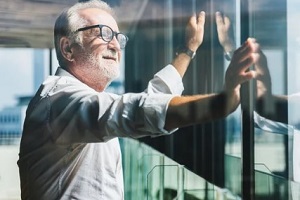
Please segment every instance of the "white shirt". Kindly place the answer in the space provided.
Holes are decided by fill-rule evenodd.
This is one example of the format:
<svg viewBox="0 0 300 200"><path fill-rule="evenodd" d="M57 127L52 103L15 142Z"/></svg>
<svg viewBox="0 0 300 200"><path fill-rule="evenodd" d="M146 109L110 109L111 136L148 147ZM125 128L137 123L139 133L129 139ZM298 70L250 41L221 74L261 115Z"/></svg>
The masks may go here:
<svg viewBox="0 0 300 200"><path fill-rule="evenodd" d="M183 90L182 79L176 70L172 65L168 65L155 75L144 92L140 93L130 93L119 95L103 92L99 93L81 82L62 68L58 68L55 76L51 76L46 79L28 106L21 143L18 163L20 172L22 200L80 199L97 200L103 199L112 200L124 199L122 164L118 137L131 137L136 138L148 135L155 136L172 133L163 129L168 103L174 95L180 95Z"/></svg>

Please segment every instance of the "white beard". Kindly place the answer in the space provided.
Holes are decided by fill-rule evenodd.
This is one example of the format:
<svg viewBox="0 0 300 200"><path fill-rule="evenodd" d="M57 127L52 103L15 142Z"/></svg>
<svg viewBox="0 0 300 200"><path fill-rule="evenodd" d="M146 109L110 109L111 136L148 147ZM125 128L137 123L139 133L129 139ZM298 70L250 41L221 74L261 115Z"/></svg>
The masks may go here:
<svg viewBox="0 0 300 200"><path fill-rule="evenodd" d="M82 54L78 57L78 64L81 66L79 70L81 71L81 75L82 75L86 78L83 78L88 80L84 81L85 82L89 82L89 84L94 85L96 89L97 88L102 88L101 90L105 89L113 80L119 77L120 73L119 65L118 61L119 60L115 61L111 59L105 59L104 60L103 55L109 55L114 57L118 59L115 52L114 52L107 50L107 52L103 52L100 56L94 54L87 51L82 51Z"/></svg>
<svg viewBox="0 0 300 200"><path fill-rule="evenodd" d="M120 73L119 65L117 65L115 61L111 60L103 59L102 56L96 56L92 54L89 54L87 64L94 69L97 69L97 76L99 76L105 79L110 82L119 77Z"/></svg>

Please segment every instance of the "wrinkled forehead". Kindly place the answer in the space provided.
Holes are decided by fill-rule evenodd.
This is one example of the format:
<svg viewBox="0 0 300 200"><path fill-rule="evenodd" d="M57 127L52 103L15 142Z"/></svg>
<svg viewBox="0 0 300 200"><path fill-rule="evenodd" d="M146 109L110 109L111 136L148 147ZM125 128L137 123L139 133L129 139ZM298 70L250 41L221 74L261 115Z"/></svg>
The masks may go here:
<svg viewBox="0 0 300 200"><path fill-rule="evenodd" d="M116 21L112 15L106 11L96 8L86 8L88 9L83 9L79 11L79 16L86 22L85 26L97 25L98 24L106 25L112 28L113 30L118 32L119 30L118 26Z"/></svg>

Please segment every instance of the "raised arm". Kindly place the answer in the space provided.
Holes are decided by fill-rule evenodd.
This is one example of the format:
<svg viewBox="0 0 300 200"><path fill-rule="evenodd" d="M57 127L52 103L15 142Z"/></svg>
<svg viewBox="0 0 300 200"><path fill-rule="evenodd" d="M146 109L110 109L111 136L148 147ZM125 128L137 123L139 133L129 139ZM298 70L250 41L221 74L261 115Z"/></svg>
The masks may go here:
<svg viewBox="0 0 300 200"><path fill-rule="evenodd" d="M191 16L187 24L185 34L186 39L185 40L185 48L186 48L192 52L196 52L196 51L203 41L204 30L205 18L205 12L201 11L198 15L194 14L196 15ZM192 58L190 56L183 52L179 52L177 56L173 60L172 64L177 70L181 76L182 77L183 77L189 65Z"/></svg>
<svg viewBox="0 0 300 200"><path fill-rule="evenodd" d="M178 127L182 127L190 125L203 123L209 121L225 117L236 109L239 104L240 100L239 88L242 83L251 79L255 78L255 71L248 71L248 69L257 59L257 45L253 39L248 39L241 47L236 50L229 66L226 72L225 79L224 90L222 93L216 94L199 95L179 97L175 97L171 99L167 112L165 123L165 129L170 130Z"/></svg>

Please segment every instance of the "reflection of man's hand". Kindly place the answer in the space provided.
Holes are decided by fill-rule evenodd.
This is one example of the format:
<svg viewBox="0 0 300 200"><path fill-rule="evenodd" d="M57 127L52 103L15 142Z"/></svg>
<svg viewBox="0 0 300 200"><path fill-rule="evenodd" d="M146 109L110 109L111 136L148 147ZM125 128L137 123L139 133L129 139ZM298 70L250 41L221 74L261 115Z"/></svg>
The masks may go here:
<svg viewBox="0 0 300 200"><path fill-rule="evenodd" d="M232 52L235 48L233 36L230 36L230 25L231 27L230 19L226 16L224 15L223 17L222 14L220 12L216 12L215 17L216 17L216 21L218 36L219 41L223 48L225 52Z"/></svg>
<svg viewBox="0 0 300 200"><path fill-rule="evenodd" d="M204 32L205 16L205 12L203 11L201 11L198 15L194 14L196 15L191 16L186 27L186 44L189 49L193 51L196 51L198 47L202 44L203 40Z"/></svg>
<svg viewBox="0 0 300 200"><path fill-rule="evenodd" d="M259 47L257 60L254 64L256 76L257 90L257 98L256 111L262 116L271 120L277 121L285 123L288 123L288 107L287 105L288 101L287 96L283 95L272 95L272 85L270 73L268 68L268 64L267 59L265 55Z"/></svg>
<svg viewBox="0 0 300 200"><path fill-rule="evenodd" d="M268 67L267 59L264 53L260 50L259 51L259 56L257 61L255 64L255 68L257 75L256 74L257 86L257 97L259 98L266 95L271 95L271 89L272 91L271 79Z"/></svg>

